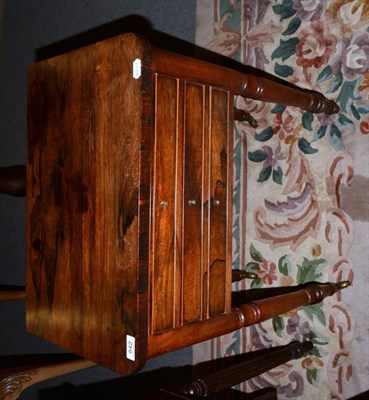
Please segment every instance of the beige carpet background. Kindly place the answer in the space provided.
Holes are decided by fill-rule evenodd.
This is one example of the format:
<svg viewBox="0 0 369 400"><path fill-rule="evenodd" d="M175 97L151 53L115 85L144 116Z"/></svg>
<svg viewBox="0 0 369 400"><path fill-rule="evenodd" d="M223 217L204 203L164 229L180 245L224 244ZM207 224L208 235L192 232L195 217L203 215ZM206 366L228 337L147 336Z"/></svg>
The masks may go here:
<svg viewBox="0 0 369 400"><path fill-rule="evenodd" d="M244 123L238 124L235 133L235 174L234 267L246 268L257 272L259 277L251 286L262 287L299 284L308 281L336 281L347 279L352 280L352 287L318 305L300 309L278 318L195 347L194 361L284 344L296 339L311 339L315 344L315 350L304 359L289 363L249 382L242 388L251 392L260 387L276 386L280 399L345 399L369 389L369 267L369 157L369 3L362 1L333 0L329 1L279 0L275 1L239 0L197 0L197 44L273 74L304 87L320 91L340 104L341 111L337 116L313 115L295 108L237 99L238 107L249 111L260 125L255 131Z"/></svg>

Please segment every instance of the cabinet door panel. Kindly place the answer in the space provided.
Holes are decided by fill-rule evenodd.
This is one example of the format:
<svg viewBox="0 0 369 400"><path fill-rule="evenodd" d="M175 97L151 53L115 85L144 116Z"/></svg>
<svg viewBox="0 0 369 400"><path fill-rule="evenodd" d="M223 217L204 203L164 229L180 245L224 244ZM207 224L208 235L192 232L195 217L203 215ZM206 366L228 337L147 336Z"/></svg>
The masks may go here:
<svg viewBox="0 0 369 400"><path fill-rule="evenodd" d="M232 100L229 93L221 89L195 83L178 80L172 77L158 74L155 79L156 88L155 111L155 140L153 186L153 215L151 245L152 243L151 332L156 334L230 311L230 294L226 291L230 284L231 269L230 244L230 225L229 214L231 186L230 170L232 146L230 118Z"/></svg>
<svg viewBox="0 0 369 400"><path fill-rule="evenodd" d="M204 179L203 172L204 165L203 163L205 99L205 87L202 85L187 83L185 92L184 133L184 153L183 157L184 163L183 211L183 319L183 323L188 323L200 319L202 315L202 278L203 274L202 265L203 228L202 223L203 183Z"/></svg>
<svg viewBox="0 0 369 400"><path fill-rule="evenodd" d="M210 316L226 312L226 299L227 267L231 269L231 265L227 266L227 200L228 178L227 173L228 169L228 143L229 131L228 127L229 115L229 96L228 92L222 90L210 88L209 125L209 197L208 207L209 219L207 222L209 227L208 250L208 260L207 265L209 278L208 287L208 312Z"/></svg>
<svg viewBox="0 0 369 400"><path fill-rule="evenodd" d="M154 209L152 245L153 262L152 273L152 331L156 332L175 327L175 296L176 290L175 285L176 269L181 267L177 259L178 255L176 232L176 177L178 126L178 99L179 83L177 79L165 76L157 75L155 81L156 86L155 113L155 140L154 163Z"/></svg>

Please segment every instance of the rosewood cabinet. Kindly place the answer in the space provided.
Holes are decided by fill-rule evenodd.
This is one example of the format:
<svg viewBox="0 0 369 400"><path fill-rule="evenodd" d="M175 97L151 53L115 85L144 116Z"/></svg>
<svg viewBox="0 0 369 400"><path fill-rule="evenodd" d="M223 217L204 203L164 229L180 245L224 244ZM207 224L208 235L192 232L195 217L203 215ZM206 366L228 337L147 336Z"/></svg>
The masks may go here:
<svg viewBox="0 0 369 400"><path fill-rule="evenodd" d="M123 374L129 374L142 367L145 359L223 334L296 306L320 300L338 289L338 285L317 285L291 294L291 302L279 300L277 309L268 307L256 316L254 306L235 308L231 303L232 194L233 106L235 94L269 101L295 105L316 112L337 112L337 105L317 93L288 87L256 77L151 48L147 41L132 34L125 34L31 65L29 71L26 226L27 246L26 306L27 330L99 364Z"/></svg>

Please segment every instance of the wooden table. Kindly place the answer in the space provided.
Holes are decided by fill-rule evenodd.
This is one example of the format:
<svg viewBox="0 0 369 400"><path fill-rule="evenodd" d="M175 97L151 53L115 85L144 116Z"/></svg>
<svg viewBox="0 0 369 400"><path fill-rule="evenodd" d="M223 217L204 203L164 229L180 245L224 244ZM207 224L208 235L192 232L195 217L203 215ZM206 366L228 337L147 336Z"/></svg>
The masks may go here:
<svg viewBox="0 0 369 400"><path fill-rule="evenodd" d="M232 178L234 96L238 94L263 100L295 105L316 112L337 112L336 105L317 93L291 88L260 78L152 48L146 40L132 34L125 34L31 65L29 72L27 179L27 243L26 310L28 331L121 374L129 374L142 367L146 359L232 331L245 325L244 314L231 304Z"/></svg>

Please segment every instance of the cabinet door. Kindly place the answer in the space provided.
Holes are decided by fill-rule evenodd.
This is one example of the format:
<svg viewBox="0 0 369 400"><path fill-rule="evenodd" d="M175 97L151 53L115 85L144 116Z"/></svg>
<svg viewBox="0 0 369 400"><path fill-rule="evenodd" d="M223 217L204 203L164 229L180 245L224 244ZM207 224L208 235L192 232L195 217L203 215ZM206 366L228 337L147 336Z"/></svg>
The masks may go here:
<svg viewBox="0 0 369 400"><path fill-rule="evenodd" d="M231 240L231 202L232 184L231 180L232 146L233 133L230 124L231 98L227 91L190 81L181 80L170 76L157 74L155 78L155 135L153 181L153 212L151 246L152 250L151 279L151 333L155 334L207 319L215 315L223 314L230 310Z"/></svg>
<svg viewBox="0 0 369 400"><path fill-rule="evenodd" d="M226 196L231 190L231 180L229 174L231 170L229 154L231 149L230 144L232 133L229 128L229 93L221 89L186 81L184 97L184 144L183 151L184 173L183 198L183 240L182 244L183 258L183 309L183 324L205 319L211 316L224 313L228 310L229 272L231 265L227 255L230 250L228 243L231 239L228 235L228 217L227 209L230 199Z"/></svg>
<svg viewBox="0 0 369 400"><path fill-rule="evenodd" d="M179 324L181 298L180 296L181 260L181 187L181 165L178 155L182 146L181 112L179 100L182 87L178 79L158 74L155 77L155 134L153 160L153 190L152 211L151 266L151 332L158 332L170 329Z"/></svg>
<svg viewBox="0 0 369 400"><path fill-rule="evenodd" d="M231 215L232 197L232 154L233 132L229 126L230 116L231 111L228 106L230 101L228 92L215 88L209 88L209 127L207 131L208 137L208 164L207 173L208 183L204 215L204 223L208 230L204 237L207 241L207 251L204 263L207 274L207 285L205 291L207 298L207 317L231 311L229 307L231 262L231 230L232 220Z"/></svg>

